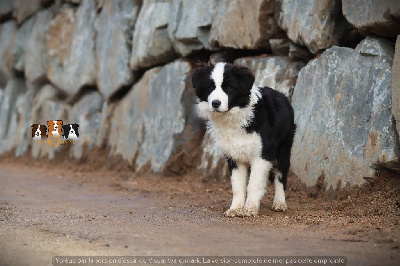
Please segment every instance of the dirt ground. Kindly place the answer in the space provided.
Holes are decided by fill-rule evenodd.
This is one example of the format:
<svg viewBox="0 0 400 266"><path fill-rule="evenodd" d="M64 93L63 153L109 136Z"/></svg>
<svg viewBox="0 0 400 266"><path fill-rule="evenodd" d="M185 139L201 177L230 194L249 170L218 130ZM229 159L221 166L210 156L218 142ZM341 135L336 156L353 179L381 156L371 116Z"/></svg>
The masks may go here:
<svg viewBox="0 0 400 266"><path fill-rule="evenodd" d="M396 174L382 171L365 186L339 193L334 200L326 200L318 189L306 190L293 174L288 180L287 203L289 210L283 213L270 211L273 197L272 189L268 189L258 218L225 218L222 213L230 206L231 191L229 182L217 182L198 175L187 175L183 177L163 177L134 172L128 167L115 167L78 165L58 162L20 160L0 156L0 265L51 265L52 256L114 255L119 256L341 256L347 256L348 265L399 265L400 257L400 176Z"/></svg>

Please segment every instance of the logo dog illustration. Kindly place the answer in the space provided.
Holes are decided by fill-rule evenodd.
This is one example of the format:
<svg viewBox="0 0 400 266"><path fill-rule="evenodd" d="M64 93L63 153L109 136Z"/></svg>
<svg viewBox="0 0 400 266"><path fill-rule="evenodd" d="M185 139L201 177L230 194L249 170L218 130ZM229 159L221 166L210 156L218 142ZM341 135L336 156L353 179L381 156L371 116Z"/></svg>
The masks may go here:
<svg viewBox="0 0 400 266"><path fill-rule="evenodd" d="M61 137L62 135L62 131L63 121L61 120L49 120L48 122L47 120L48 130L48 134L50 138L50 136L54 136Z"/></svg>
<svg viewBox="0 0 400 266"><path fill-rule="evenodd" d="M67 124L62 126L63 130L63 136L65 140L69 140L71 141L78 140L79 138L79 130L78 132L79 125L77 124Z"/></svg>
<svg viewBox="0 0 400 266"><path fill-rule="evenodd" d="M33 140L41 140L47 138L47 128L45 125L35 124L34 124L30 127L32 127L32 136Z"/></svg>

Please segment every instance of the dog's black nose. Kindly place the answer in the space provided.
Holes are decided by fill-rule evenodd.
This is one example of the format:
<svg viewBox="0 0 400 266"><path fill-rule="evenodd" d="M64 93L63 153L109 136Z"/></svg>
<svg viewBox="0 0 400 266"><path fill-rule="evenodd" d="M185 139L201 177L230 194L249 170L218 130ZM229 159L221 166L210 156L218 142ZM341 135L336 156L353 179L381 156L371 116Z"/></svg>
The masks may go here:
<svg viewBox="0 0 400 266"><path fill-rule="evenodd" d="M221 101L217 100L213 100L212 103L212 107L217 108L221 105Z"/></svg>

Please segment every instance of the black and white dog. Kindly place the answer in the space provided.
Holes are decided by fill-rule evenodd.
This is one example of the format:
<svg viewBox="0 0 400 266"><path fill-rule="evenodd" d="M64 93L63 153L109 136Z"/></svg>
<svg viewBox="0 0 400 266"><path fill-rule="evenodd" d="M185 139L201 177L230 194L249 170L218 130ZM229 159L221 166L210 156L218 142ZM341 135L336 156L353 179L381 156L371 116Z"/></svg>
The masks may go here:
<svg viewBox="0 0 400 266"><path fill-rule="evenodd" d="M71 140L69 141L79 140L79 130L78 132L79 125L77 124L67 124L62 126L63 128L63 135L65 140Z"/></svg>
<svg viewBox="0 0 400 266"><path fill-rule="evenodd" d="M225 216L256 216L259 210L260 202L264 195L268 177L275 185L275 194L272 209L276 211L286 211L285 193L287 177L290 165L290 154L295 132L294 113L288 99L282 94L268 87L260 88L254 85L255 77L248 68L233 65L226 63L218 63L214 65L204 65L194 70L192 77L192 83L196 93L197 99L196 103L199 116L207 121L207 128L220 150L224 153L230 169L233 197L230 209L226 211ZM247 176L250 177L247 185Z"/></svg>

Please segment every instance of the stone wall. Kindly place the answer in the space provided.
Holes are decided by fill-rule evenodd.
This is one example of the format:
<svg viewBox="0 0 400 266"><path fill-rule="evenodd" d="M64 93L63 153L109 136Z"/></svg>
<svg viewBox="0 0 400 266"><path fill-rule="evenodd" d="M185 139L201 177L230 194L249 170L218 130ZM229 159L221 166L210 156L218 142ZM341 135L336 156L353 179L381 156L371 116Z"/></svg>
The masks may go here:
<svg viewBox="0 0 400 266"><path fill-rule="evenodd" d="M52 159L58 154L84 162L91 152L101 147L105 157L122 159L136 171L148 169L155 173L182 174L188 171L197 171L218 180L225 180L228 176L226 164L204 129L193 108L194 96L190 81L191 72L198 61L225 61L249 67L256 75L256 85L271 87L284 93L291 101L295 111L297 130L292 153L292 170L306 185L311 186L323 177L327 188L361 185L381 167L399 171L400 146L399 142L400 124L400 2L396 0L374 1L328 0L300 0L296 1L276 0L147 0L83 1L38 0L31 1L1 0L0 5L0 154L29 155L32 159L45 158ZM67 149L61 145L56 148L32 141L31 124L62 119L65 124L76 123L80 126L80 142Z"/></svg>

